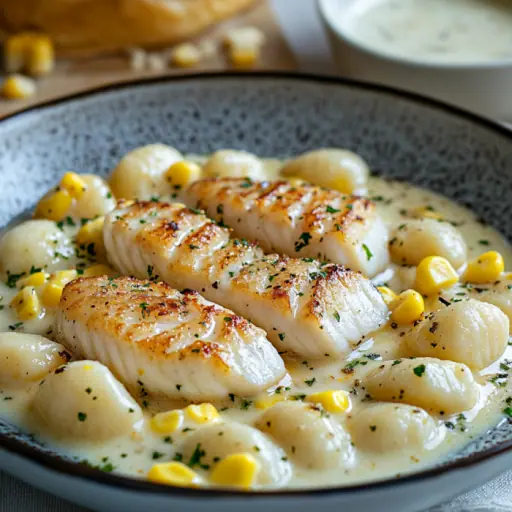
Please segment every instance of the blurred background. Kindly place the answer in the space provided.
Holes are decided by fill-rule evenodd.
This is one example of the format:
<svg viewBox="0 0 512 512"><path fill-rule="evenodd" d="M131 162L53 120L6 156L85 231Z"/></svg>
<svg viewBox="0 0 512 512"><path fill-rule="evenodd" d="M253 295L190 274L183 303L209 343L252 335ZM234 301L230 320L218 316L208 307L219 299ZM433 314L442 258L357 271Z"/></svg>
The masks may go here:
<svg viewBox="0 0 512 512"><path fill-rule="evenodd" d="M282 70L334 74L385 84L431 96L498 120L512 121L512 0L50 0L0 0L0 33L3 42L2 85L0 116L39 102L102 85L144 77L217 70Z"/></svg>

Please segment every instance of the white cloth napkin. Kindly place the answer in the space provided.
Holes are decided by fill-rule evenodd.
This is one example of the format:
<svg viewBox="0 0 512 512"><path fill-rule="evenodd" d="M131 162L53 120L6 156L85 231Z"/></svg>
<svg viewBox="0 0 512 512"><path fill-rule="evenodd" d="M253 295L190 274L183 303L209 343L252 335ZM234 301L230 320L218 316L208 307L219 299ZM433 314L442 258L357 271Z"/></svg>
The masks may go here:
<svg viewBox="0 0 512 512"><path fill-rule="evenodd" d="M315 0L270 0L273 6L291 47L295 53L300 66L305 71L323 73L332 72L332 63L329 48L316 11ZM85 509L39 491L4 473L0 473L0 512L87 512ZM446 504L434 508L427 512L510 512L512 508L512 470L489 483Z"/></svg>

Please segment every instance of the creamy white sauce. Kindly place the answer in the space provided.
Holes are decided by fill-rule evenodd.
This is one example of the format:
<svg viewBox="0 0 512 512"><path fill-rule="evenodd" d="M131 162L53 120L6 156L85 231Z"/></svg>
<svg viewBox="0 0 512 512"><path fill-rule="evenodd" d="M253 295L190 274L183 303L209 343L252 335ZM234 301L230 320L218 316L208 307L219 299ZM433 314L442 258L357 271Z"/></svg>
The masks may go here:
<svg viewBox="0 0 512 512"><path fill-rule="evenodd" d="M351 3L347 10L344 2L339 2L335 12L335 18L351 36L361 44L392 55L417 60L453 63L498 61L512 58L512 2L508 0L363 0Z"/></svg>
<svg viewBox="0 0 512 512"><path fill-rule="evenodd" d="M403 475L433 464L464 445L500 421L509 389L508 384L502 387L490 383L488 378L501 370L498 362L475 376L480 385L480 397L476 406L462 416L433 416L437 427L434 438L422 448L412 448L394 452L375 453L356 446L357 465L351 469L310 470L294 465L292 479L286 486L306 488L339 485ZM35 384L27 389L18 390L0 389L0 415L46 443L104 470L143 478L154 463L168 461L180 454L183 443L199 425L189 422L169 436L154 434L148 421L154 412L187 406L180 402L160 402L149 398L144 411L146 421L129 435L106 443L87 443L57 438L43 426L35 423L30 404L39 383ZM290 398L324 390L341 389L350 391L351 407L349 411L331 415L334 420L345 426L349 424L354 413L372 405L360 388L364 375L382 361L408 356L403 350L399 329L392 329L389 325L362 342L346 360L307 361L291 359L286 360L289 376L281 383L280 393ZM402 183L371 177L368 188L368 196L374 199L380 213L390 226L396 226L407 218L404 211L411 207L428 206L443 215L444 219L457 225L467 242L470 258L488 250L497 250L503 255L508 269L512 263L512 250L506 241L495 230L478 222L471 212L436 194ZM4 307L0 312L0 331L13 331L51 335L52 314L44 312L39 319L19 324L14 311L8 305L16 290L1 283L0 290ZM224 422L235 421L253 425L263 411L253 406L258 397L234 397L216 405ZM400 267L391 265L385 276L386 281L394 281L396 292L401 288ZM269 178L275 177L280 163L269 159L267 167ZM63 262L62 268L72 268L77 262L74 257ZM66 225L66 231L71 237L78 228ZM355 366L352 373L343 371L350 362ZM195 470L207 477L207 471L196 466ZM512 357L510 348L501 360Z"/></svg>

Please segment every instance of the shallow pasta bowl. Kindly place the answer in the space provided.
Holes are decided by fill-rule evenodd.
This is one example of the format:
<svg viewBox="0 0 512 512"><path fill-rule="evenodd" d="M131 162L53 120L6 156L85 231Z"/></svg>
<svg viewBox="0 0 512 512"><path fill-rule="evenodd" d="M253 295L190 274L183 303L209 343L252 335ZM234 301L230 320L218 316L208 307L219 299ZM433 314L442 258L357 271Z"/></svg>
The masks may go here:
<svg viewBox="0 0 512 512"><path fill-rule="evenodd" d="M68 169L105 174L126 153L134 147L158 141L175 146L184 152L207 153L219 148L245 149L263 156L286 156L323 146L347 147L361 154L375 171L432 189L470 207L512 241L512 133L503 127L447 106L385 88L328 78L266 73L237 75L218 74L161 79L120 85L64 99L5 118L0 124L0 221L2 225L23 212ZM39 444L0 419L0 468L38 487L98 511L196 510L201 506L224 512L243 508L249 512L290 507L302 512L318 506L326 511L358 509L368 511L422 510L481 484L512 466L512 424L500 425L437 466L406 477L348 487L315 490L238 493L218 490L170 488L90 469Z"/></svg>

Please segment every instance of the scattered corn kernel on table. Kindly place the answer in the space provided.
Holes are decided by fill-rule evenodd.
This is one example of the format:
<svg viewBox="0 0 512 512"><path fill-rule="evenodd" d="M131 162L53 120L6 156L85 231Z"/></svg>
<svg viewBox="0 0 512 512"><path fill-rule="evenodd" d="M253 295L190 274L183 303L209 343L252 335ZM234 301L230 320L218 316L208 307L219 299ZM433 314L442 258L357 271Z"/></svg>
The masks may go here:
<svg viewBox="0 0 512 512"><path fill-rule="evenodd" d="M264 52L258 69L297 69L297 63L302 70L330 73L332 68L327 44L318 19L314 0L301 0L299 9L297 0L271 0L280 24L276 23L269 6L263 4L234 20L226 23L207 34L206 38L216 38L226 26L241 25L253 25L263 28L267 39L267 47L272 51ZM138 72L131 69L127 57L111 57L99 59L59 63L55 73L41 81L37 95L29 99L21 101L0 101L0 117L39 102L108 83L146 76L177 73L175 69ZM0 512L85 512L85 510L30 487L6 474L0 473ZM512 471L486 485L428 512L492 512L512 510ZM220 53L203 65L200 69L217 70L226 68L226 62ZM290 51L286 40L295 52Z"/></svg>

